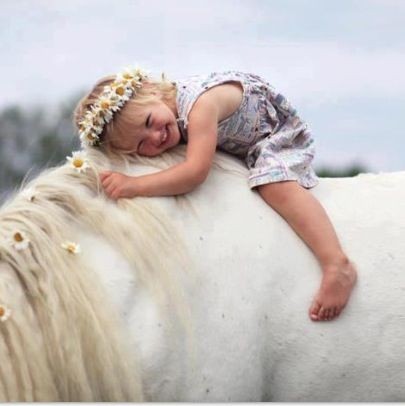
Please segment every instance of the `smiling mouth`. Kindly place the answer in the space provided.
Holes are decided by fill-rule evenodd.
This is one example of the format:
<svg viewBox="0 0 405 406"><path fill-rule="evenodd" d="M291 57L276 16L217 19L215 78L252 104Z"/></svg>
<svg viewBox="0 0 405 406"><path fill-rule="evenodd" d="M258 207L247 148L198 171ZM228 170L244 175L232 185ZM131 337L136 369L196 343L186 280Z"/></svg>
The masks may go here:
<svg viewBox="0 0 405 406"><path fill-rule="evenodd" d="M169 137L169 132L168 127L166 124L165 129L161 136L161 141L160 146L162 146L167 141Z"/></svg>

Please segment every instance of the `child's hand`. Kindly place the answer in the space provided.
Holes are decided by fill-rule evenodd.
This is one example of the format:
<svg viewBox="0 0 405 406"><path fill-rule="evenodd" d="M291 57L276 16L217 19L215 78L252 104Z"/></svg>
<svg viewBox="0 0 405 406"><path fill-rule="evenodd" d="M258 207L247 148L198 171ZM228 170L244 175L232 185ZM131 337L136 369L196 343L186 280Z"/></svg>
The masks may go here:
<svg viewBox="0 0 405 406"><path fill-rule="evenodd" d="M106 195L112 199L115 200L126 197L129 198L136 196L136 192L135 183L136 178L129 176L116 172L107 171L100 174L100 179Z"/></svg>

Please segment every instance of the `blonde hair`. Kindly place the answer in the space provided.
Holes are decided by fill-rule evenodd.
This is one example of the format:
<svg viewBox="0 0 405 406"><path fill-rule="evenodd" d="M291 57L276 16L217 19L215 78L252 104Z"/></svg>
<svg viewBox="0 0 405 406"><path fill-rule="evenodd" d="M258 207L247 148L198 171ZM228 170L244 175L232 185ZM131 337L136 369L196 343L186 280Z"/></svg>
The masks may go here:
<svg viewBox="0 0 405 406"><path fill-rule="evenodd" d="M138 124L136 118L136 112L139 108L158 101L162 101L169 106L174 103L177 92L177 88L175 83L167 80L163 73L160 80L154 80L149 78L143 82L142 87L138 88L131 98L125 104L120 111L115 113L112 120L104 126L103 131L100 135L101 145L102 149L109 153L113 148L113 141L122 137L127 133L129 129ZM102 92L105 86L111 85L117 76L111 75L101 79L96 83L91 91L80 100L74 111L74 124L79 130L79 123L83 118L85 114L95 103Z"/></svg>

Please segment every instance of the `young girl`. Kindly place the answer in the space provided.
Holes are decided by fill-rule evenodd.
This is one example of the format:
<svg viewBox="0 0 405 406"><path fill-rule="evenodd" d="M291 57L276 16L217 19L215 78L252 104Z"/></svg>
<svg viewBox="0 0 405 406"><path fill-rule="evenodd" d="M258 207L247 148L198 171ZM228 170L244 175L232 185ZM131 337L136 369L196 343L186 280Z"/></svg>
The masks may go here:
<svg viewBox="0 0 405 406"><path fill-rule="evenodd" d="M133 154L137 154L151 157L156 156L183 142L188 143L185 161L170 168L154 174L132 177L116 172L101 173L101 181L106 194L113 199L125 197L174 195L190 192L205 180L208 174L217 148L244 159L250 171L249 186L256 189L265 201L284 218L315 254L323 271L322 283L308 311L312 321L331 320L338 316L346 304L356 280L356 271L342 249L332 225L324 209L307 189L315 186L318 181L311 164L314 154L313 140L307 125L297 114L287 100L265 81L256 75L232 71L215 73L205 76L195 76L176 82L150 80L140 69L126 70L122 73L105 78L98 82L90 93L81 100L75 111L75 121L83 143Z"/></svg>

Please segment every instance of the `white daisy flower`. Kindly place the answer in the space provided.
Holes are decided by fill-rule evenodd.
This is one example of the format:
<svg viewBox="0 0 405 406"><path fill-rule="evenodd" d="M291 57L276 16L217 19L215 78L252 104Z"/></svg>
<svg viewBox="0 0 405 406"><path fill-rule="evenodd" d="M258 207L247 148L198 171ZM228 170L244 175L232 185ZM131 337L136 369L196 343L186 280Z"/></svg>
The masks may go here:
<svg viewBox="0 0 405 406"><path fill-rule="evenodd" d="M34 201L34 200L37 195L37 194L34 188L30 187L25 189L21 192L21 196L22 196L27 200L31 202Z"/></svg>
<svg viewBox="0 0 405 406"><path fill-rule="evenodd" d="M118 103L120 99L120 97L115 91L115 89L111 89L107 97L110 103L110 109L114 111L114 109L117 109Z"/></svg>
<svg viewBox="0 0 405 406"><path fill-rule="evenodd" d="M94 126L86 128L81 128L79 131L79 133L80 137L85 139L88 138L90 142L93 137L87 137L89 133L90 134L94 134L94 136L96 136Z"/></svg>
<svg viewBox="0 0 405 406"><path fill-rule="evenodd" d="M83 121L79 123L79 134L85 134L87 132L91 132L93 127L93 123L90 124L88 121Z"/></svg>
<svg viewBox="0 0 405 406"><path fill-rule="evenodd" d="M23 231L15 231L12 236L11 241L12 246L17 250L23 250L27 248L28 248L30 241L27 236Z"/></svg>
<svg viewBox="0 0 405 406"><path fill-rule="evenodd" d="M114 82L112 85L112 90L118 97L118 102L122 100L128 100L132 94L133 93L132 89L121 82Z"/></svg>
<svg viewBox="0 0 405 406"><path fill-rule="evenodd" d="M0 320L1 322L5 322L10 316L11 314L11 310L4 305L0 304Z"/></svg>
<svg viewBox="0 0 405 406"><path fill-rule="evenodd" d="M81 248L79 244L69 241L67 241L63 243L60 246L72 254L77 254L81 252Z"/></svg>
<svg viewBox="0 0 405 406"><path fill-rule="evenodd" d="M80 129L85 130L89 130L92 128L93 124L93 119L91 115L86 114L83 119L79 122Z"/></svg>
<svg viewBox="0 0 405 406"><path fill-rule="evenodd" d="M131 82L134 80L137 82L142 80L148 76L146 71L143 70L138 67L133 68L129 67L125 67L122 72L117 75L117 80L121 81L125 83Z"/></svg>
<svg viewBox="0 0 405 406"><path fill-rule="evenodd" d="M77 171L79 173L83 172L84 171L88 168L90 167L87 155L85 151L79 150L81 151L77 151L73 152L71 157L67 157L67 159L70 163L71 167Z"/></svg>
<svg viewBox="0 0 405 406"><path fill-rule="evenodd" d="M99 138L95 133L91 132L80 132L80 137L82 144L87 145L94 145L98 143L99 139Z"/></svg>
<svg viewBox="0 0 405 406"><path fill-rule="evenodd" d="M127 83L131 81L136 76L131 68L124 68L122 72L120 72L117 76L117 80L126 84Z"/></svg>
<svg viewBox="0 0 405 406"><path fill-rule="evenodd" d="M133 70L134 76L140 79L141 80L148 77L149 76L149 72L137 66L131 69Z"/></svg>
<svg viewBox="0 0 405 406"><path fill-rule="evenodd" d="M114 106L114 101L108 94L100 97L99 101L99 105L101 109L103 112L107 111Z"/></svg>
<svg viewBox="0 0 405 406"><path fill-rule="evenodd" d="M89 118L91 118L91 122L93 123L97 123L99 121L103 114L103 110L99 104L99 103L94 104L96 105L91 106L91 110L89 113Z"/></svg>
<svg viewBox="0 0 405 406"><path fill-rule="evenodd" d="M92 128L87 131L92 131L96 133L97 135L101 133L103 129L104 125L104 119L105 113L103 113L100 109L95 116L93 118L93 123Z"/></svg>

